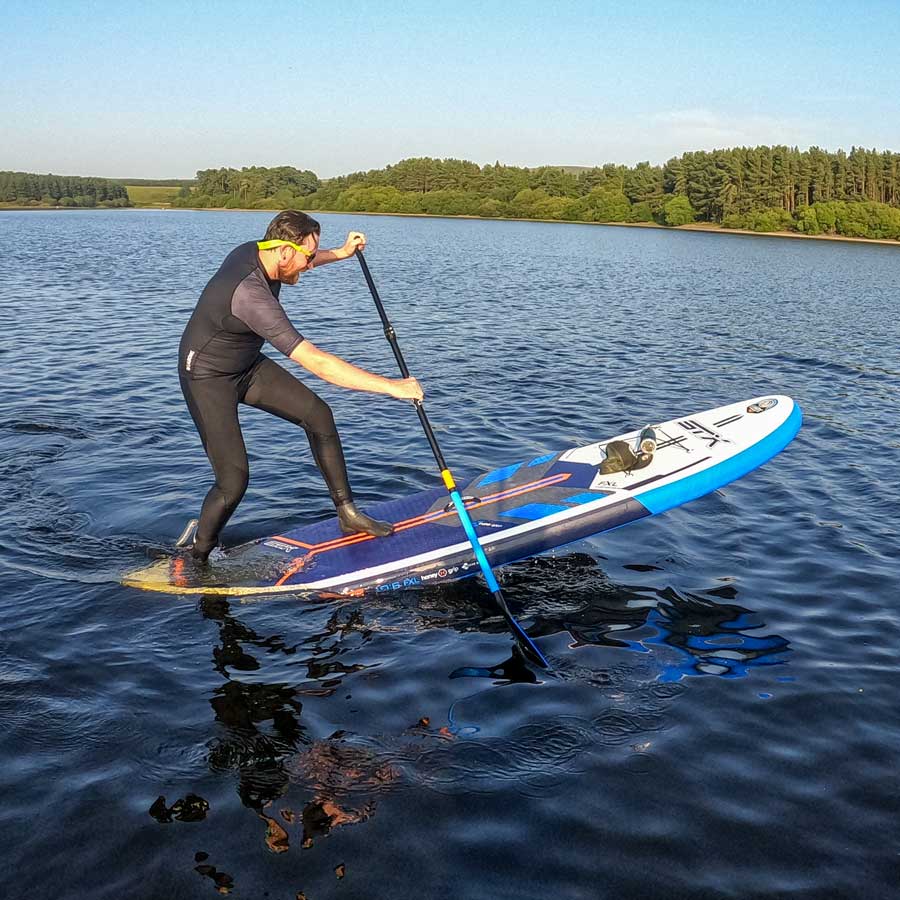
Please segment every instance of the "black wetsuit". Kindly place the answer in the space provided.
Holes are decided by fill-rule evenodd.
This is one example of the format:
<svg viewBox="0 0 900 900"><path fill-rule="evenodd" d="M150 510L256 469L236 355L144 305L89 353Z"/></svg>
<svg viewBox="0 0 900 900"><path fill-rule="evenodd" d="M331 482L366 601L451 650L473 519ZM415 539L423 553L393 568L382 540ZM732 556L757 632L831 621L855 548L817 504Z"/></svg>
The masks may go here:
<svg viewBox="0 0 900 900"><path fill-rule="evenodd" d="M220 532L242 498L249 480L248 460L238 418L239 402L264 410L305 428L316 463L323 474L335 506L352 500L342 449L330 408L315 393L259 351L266 340L287 356L304 340L291 323L278 300L281 283L269 280L259 261L256 241L235 247L205 288L182 336L179 353L179 374L182 391L213 469L216 481L204 500L194 546L206 552L217 543Z"/></svg>

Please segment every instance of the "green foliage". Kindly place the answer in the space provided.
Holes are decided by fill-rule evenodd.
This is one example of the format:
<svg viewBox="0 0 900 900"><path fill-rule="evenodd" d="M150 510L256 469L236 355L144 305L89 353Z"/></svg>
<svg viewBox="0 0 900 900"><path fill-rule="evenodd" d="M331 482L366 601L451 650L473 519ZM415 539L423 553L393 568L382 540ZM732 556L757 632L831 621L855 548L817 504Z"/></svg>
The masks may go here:
<svg viewBox="0 0 900 900"><path fill-rule="evenodd" d="M114 180L127 186L136 186L173 187L178 188L189 187L195 183L194 179L153 179L131 178L119 178Z"/></svg>
<svg viewBox="0 0 900 900"><path fill-rule="evenodd" d="M755 231L756 232L771 232L793 230L796 224L791 214L781 208L771 207L755 209L742 213L734 213L725 217L722 223L724 227Z"/></svg>
<svg viewBox="0 0 900 900"><path fill-rule="evenodd" d="M611 181L604 186L592 189L584 200L583 211L577 218L584 221L613 223L628 221L631 213L631 203L621 188L616 183Z"/></svg>
<svg viewBox="0 0 900 900"><path fill-rule="evenodd" d="M482 200L479 205L477 215L481 217L498 217L504 215L504 205L499 201L490 197Z"/></svg>
<svg viewBox="0 0 900 900"><path fill-rule="evenodd" d="M0 171L0 203L12 204L22 206L79 206L83 207L106 206L130 206L126 188L117 182L106 179L70 176L42 175L22 172Z"/></svg>
<svg viewBox="0 0 900 900"><path fill-rule="evenodd" d="M627 167L613 164L607 164L601 167L596 167L582 171L578 177L578 181L580 189L580 194L585 195L595 188L608 187L624 191L626 176L628 172Z"/></svg>
<svg viewBox="0 0 900 900"><path fill-rule="evenodd" d="M480 200L480 195L474 192L452 189L447 189L428 192L417 196L419 210L430 215L449 216L466 215L470 214ZM401 210L407 212L413 210Z"/></svg>
<svg viewBox="0 0 900 900"><path fill-rule="evenodd" d="M333 208L339 210L366 212L418 212L418 195L411 192L405 194L394 187L384 186L376 186L368 187L360 185L340 192L335 201Z"/></svg>
<svg viewBox="0 0 900 900"><path fill-rule="evenodd" d="M564 196L550 196L543 188L525 188L517 193L508 206L508 215L519 218L525 218L557 220L566 217L565 215L571 204Z"/></svg>
<svg viewBox="0 0 900 900"><path fill-rule="evenodd" d="M649 223L655 220L653 209L650 201L641 201L632 206L628 220L629 222L640 223Z"/></svg>
<svg viewBox="0 0 900 900"><path fill-rule="evenodd" d="M872 201L866 201L858 203L838 202L815 204L814 209L818 220L825 232L855 237L900 240L900 209Z"/></svg>
<svg viewBox="0 0 900 900"><path fill-rule="evenodd" d="M798 215L796 226L799 231L808 235L818 235L823 233L823 227L818 218L818 212L815 206L811 207L802 207Z"/></svg>
<svg viewBox="0 0 900 900"><path fill-rule="evenodd" d="M271 168L262 167L226 168L199 170L193 192L186 196L179 192L172 200L172 206L211 208L219 207L232 208L258 208L260 201L265 201L267 208L286 208L302 205L305 198L315 193L321 183L311 170L299 170L292 167L284 166Z"/></svg>
<svg viewBox="0 0 900 900"><path fill-rule="evenodd" d="M663 180L663 173L660 167L650 166L649 162L639 162L634 169L626 170L623 180L623 191L632 204L648 201L652 198L660 197L664 193Z"/></svg>
<svg viewBox="0 0 900 900"><path fill-rule="evenodd" d="M722 223L727 227L766 232L786 230L796 230L809 235L827 234L876 239L900 240L900 208L873 201L826 201L803 207L794 217L780 207L752 210L745 213L728 215Z"/></svg>
<svg viewBox="0 0 900 900"><path fill-rule="evenodd" d="M663 205L662 210L664 224L671 226L678 226L693 223L696 219L696 213L689 200L686 196L677 195L671 198Z"/></svg>

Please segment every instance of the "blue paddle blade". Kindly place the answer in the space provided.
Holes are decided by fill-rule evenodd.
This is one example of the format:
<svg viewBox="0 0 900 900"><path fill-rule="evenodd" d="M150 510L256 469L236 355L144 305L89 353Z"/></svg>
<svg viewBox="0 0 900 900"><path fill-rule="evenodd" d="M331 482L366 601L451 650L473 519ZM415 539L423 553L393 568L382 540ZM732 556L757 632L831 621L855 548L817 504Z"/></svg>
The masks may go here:
<svg viewBox="0 0 900 900"><path fill-rule="evenodd" d="M543 668L549 668L549 663L535 644L511 614L505 602L496 579L475 531L474 525L458 490L451 490L450 495L464 530L473 548L478 563L497 604L526 656L532 661Z"/></svg>

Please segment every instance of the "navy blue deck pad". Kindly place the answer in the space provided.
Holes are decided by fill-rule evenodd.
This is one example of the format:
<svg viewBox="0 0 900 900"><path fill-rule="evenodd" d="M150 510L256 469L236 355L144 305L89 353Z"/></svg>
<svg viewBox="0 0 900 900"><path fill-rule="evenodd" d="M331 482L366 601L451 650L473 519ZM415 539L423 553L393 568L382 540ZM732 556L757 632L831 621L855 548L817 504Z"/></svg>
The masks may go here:
<svg viewBox="0 0 900 900"><path fill-rule="evenodd" d="M441 487L394 500L374 504L366 507L366 511L377 518L393 522L404 521L421 515L430 509L442 508L446 504L447 498L446 488ZM339 539L343 536L336 519L332 518L312 525L305 525L281 532L279 536L301 541L312 545L316 545ZM395 540L397 536L392 536L391 541Z"/></svg>
<svg viewBox="0 0 900 900"><path fill-rule="evenodd" d="M566 482L567 488L580 488L589 489L598 472L598 466L586 463L573 462L560 460L548 468L543 477L550 477L564 473L569 473L570 477Z"/></svg>

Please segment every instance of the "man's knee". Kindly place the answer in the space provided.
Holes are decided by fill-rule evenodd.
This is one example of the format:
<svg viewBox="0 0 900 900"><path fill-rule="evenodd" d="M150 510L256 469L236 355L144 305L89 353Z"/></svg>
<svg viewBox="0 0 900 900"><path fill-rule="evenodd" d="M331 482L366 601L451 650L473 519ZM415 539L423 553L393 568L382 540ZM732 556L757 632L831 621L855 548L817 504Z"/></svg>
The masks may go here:
<svg viewBox="0 0 900 900"><path fill-rule="evenodd" d="M223 496L228 507L232 510L238 505L245 493L249 482L249 470L229 466L225 471L218 474L216 479L218 487Z"/></svg>
<svg viewBox="0 0 900 900"><path fill-rule="evenodd" d="M321 436L336 435L337 431L333 414L331 409L326 402L317 397L316 398L306 424L309 431Z"/></svg>

